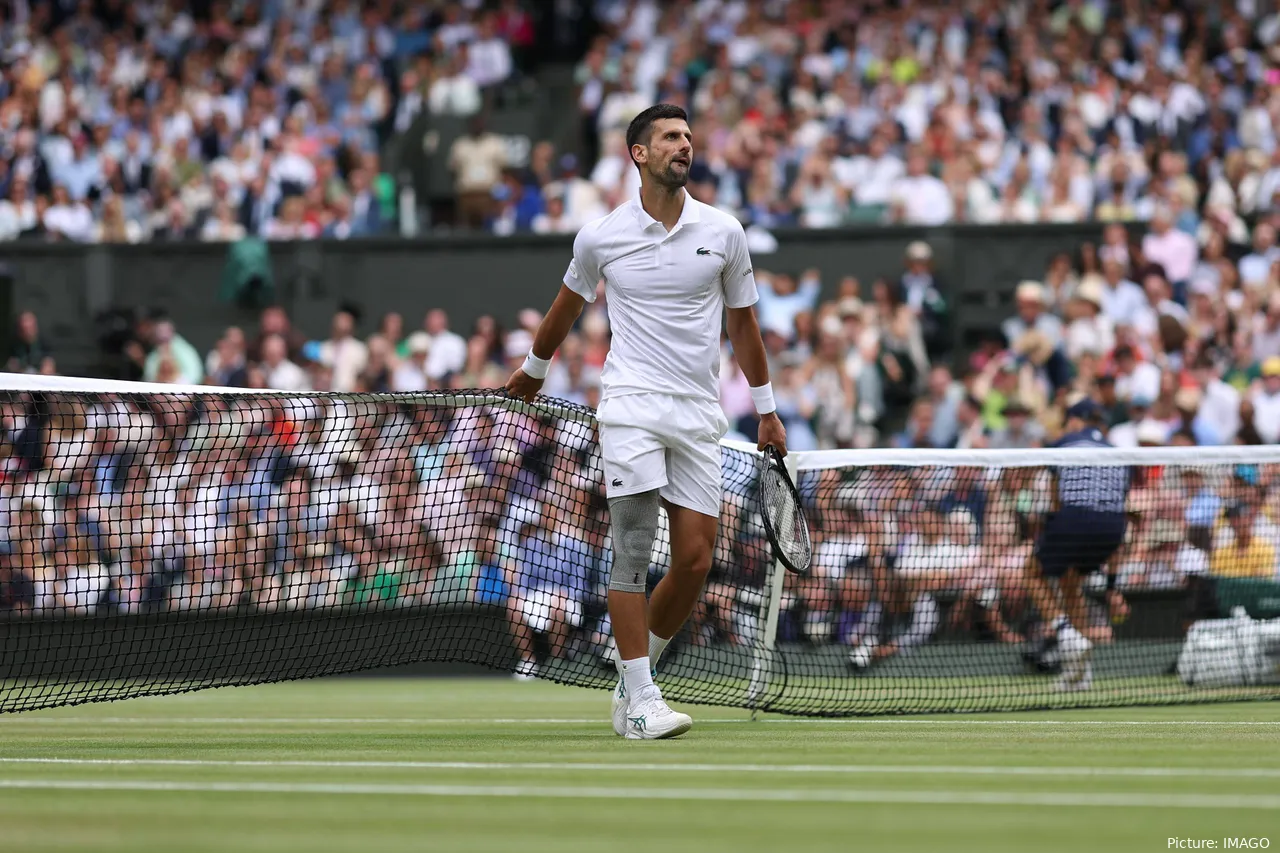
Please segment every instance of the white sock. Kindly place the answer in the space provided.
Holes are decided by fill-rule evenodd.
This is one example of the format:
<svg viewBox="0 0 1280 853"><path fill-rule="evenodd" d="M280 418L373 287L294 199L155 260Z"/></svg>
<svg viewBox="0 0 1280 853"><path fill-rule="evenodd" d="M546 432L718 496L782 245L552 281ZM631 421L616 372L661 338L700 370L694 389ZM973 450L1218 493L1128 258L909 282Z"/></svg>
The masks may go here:
<svg viewBox="0 0 1280 853"><path fill-rule="evenodd" d="M650 659L645 657L621 661L620 668L627 692L631 696L635 696L641 688L653 684L651 672Z"/></svg>
<svg viewBox="0 0 1280 853"><path fill-rule="evenodd" d="M663 639L650 631L649 636L648 656L652 664L655 669L662 655L670 641L670 638Z"/></svg>

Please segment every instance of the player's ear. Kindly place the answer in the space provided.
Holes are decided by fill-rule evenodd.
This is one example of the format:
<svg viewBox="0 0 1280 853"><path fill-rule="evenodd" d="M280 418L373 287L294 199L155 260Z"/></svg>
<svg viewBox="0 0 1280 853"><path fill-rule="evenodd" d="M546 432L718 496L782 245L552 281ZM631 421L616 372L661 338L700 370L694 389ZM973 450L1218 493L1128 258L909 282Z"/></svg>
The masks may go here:
<svg viewBox="0 0 1280 853"><path fill-rule="evenodd" d="M639 143L631 145L631 154L633 161L638 164L643 164L647 162L647 146Z"/></svg>

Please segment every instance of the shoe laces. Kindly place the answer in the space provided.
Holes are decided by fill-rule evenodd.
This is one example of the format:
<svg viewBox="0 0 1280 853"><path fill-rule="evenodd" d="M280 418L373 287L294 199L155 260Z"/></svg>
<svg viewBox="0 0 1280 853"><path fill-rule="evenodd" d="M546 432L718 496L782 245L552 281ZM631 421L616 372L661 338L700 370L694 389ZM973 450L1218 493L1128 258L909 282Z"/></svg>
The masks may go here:
<svg viewBox="0 0 1280 853"><path fill-rule="evenodd" d="M655 704L665 704L659 688L655 685L651 684L640 689L636 694L632 705L636 707L643 706L647 706L651 707Z"/></svg>

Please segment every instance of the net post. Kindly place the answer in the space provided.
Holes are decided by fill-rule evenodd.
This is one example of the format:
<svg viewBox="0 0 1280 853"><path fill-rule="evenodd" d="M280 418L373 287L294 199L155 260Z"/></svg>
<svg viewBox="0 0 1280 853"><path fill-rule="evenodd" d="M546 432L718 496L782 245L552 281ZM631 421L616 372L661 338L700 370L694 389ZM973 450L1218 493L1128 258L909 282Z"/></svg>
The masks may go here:
<svg viewBox="0 0 1280 853"><path fill-rule="evenodd" d="M761 707L761 702L768 690L774 662L777 660L775 650L778 621L786 569L776 557L769 565L763 589L764 599L761 605L763 624L754 644L751 675L747 695L747 705L752 711L752 720L756 719ZM791 452L782 461L789 477L795 482L798 475L798 452Z"/></svg>

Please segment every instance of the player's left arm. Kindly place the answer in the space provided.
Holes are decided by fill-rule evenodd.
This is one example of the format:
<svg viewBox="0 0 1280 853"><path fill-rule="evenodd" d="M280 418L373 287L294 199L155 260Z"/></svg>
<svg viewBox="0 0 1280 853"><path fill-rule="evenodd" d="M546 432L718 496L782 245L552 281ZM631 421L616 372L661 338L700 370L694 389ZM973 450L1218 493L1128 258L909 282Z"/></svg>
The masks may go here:
<svg viewBox="0 0 1280 853"><path fill-rule="evenodd" d="M737 361L753 392L753 398L766 396L759 391L763 388L769 388L768 397L772 398L766 355L760 329L752 306L740 308L729 308L727 312L727 331ZM781 454L786 455L786 430L775 410L771 409L760 415L758 447L763 450L766 446L774 446ZM757 400L757 409L763 408Z"/></svg>
<svg viewBox="0 0 1280 853"><path fill-rule="evenodd" d="M767 446L774 446L780 454L786 454L786 431L776 412L763 340L753 306L759 298L744 231L736 222L725 236L725 263L720 275L727 312L726 329L739 366L747 380L760 418L758 447L762 450Z"/></svg>

